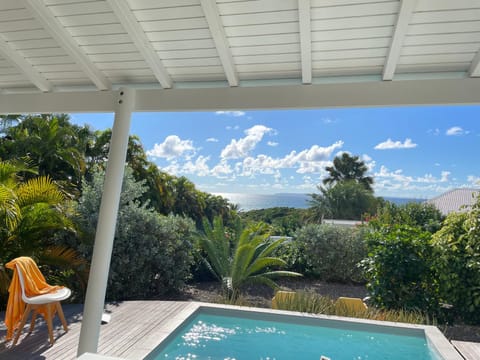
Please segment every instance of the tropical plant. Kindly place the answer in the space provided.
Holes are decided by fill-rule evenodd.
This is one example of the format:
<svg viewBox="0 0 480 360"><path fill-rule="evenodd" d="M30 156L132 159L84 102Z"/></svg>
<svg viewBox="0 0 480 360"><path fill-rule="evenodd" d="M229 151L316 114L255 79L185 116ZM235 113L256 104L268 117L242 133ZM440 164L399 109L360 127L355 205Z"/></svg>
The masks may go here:
<svg viewBox="0 0 480 360"><path fill-rule="evenodd" d="M310 194L311 199L309 201L310 206L309 211L311 220L320 221L326 218L357 220L361 220L364 213L374 213L376 208L377 200L373 195L371 191L365 189L365 187L359 183L352 180L346 180L327 187L318 186L319 194Z"/></svg>
<svg viewBox="0 0 480 360"><path fill-rule="evenodd" d="M0 221L2 225L0 231L0 295L2 302L5 300L6 292L10 278L3 265L10 260L19 256L30 256L36 259L40 264L51 265L69 271L75 271L79 279L84 283L87 267L86 262L73 250L67 247L55 245L54 234L59 231L67 229L74 233L74 226L66 215L65 196L55 183L48 177L37 177L24 181L19 174L27 172L35 172L28 165L18 161L0 161Z"/></svg>
<svg viewBox="0 0 480 360"><path fill-rule="evenodd" d="M433 242L436 248L435 266L439 282L442 301L453 305L453 311L466 322L480 324L480 197L468 213L451 213L446 219L442 228L433 235Z"/></svg>
<svg viewBox="0 0 480 360"><path fill-rule="evenodd" d="M343 154L334 158L333 162L333 166L326 167L326 170L330 175L323 180L324 185L330 185L339 183L345 181L354 181L362 185L367 191L373 192L372 188L373 178L365 175L368 171L368 168L362 160L360 160L358 156L352 156L347 153L343 153Z"/></svg>
<svg viewBox="0 0 480 360"><path fill-rule="evenodd" d="M0 145L0 159L13 159L28 156L38 167L39 176L49 176L56 181L61 181L62 185L71 187L72 183L76 188L80 183L85 170L84 145L79 134L84 134L83 128L70 124L68 114L51 114L49 115L27 115L18 117L18 124L5 129L5 136Z"/></svg>
<svg viewBox="0 0 480 360"><path fill-rule="evenodd" d="M439 309L438 286L438 280L433 269L434 251L431 241L431 234L418 228L405 225L388 225L375 229L366 235L368 257L361 262L367 282L367 288L370 293L372 302L380 307L390 309L419 309L435 314Z"/></svg>
<svg viewBox="0 0 480 360"><path fill-rule="evenodd" d="M205 234L199 240L201 248L205 251L208 267L221 282L229 296L234 298L238 296L242 287L248 284L264 284L273 288L279 287L273 279L285 276L301 276L301 274L289 271L273 270L279 267L285 267L286 261L271 254L285 242L285 238L271 240L269 228L264 222L251 225L241 230L237 228L233 233L228 231L224 227L221 219L217 217L214 221L213 228L205 221Z"/></svg>

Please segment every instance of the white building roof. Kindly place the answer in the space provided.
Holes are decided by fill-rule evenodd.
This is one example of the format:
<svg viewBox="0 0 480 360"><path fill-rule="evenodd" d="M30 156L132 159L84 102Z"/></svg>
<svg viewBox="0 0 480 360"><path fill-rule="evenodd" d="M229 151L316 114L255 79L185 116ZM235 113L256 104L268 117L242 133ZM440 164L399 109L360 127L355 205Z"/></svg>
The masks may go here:
<svg viewBox="0 0 480 360"><path fill-rule="evenodd" d="M480 189L464 188L460 188L458 189L454 189L447 192L429 200L427 200L427 203L432 204L444 215L447 215L452 212L463 212L468 211L475 202L480 194Z"/></svg>
<svg viewBox="0 0 480 360"><path fill-rule="evenodd" d="M199 110L217 108L265 108L472 103L478 102L480 66L480 2L476 0L173 0L1 0L0 8L0 111L4 113L52 111L112 111L110 92L124 86L163 92L141 92L135 111L169 110ZM50 96L11 98L8 94L47 94L60 92L68 94L54 105ZM103 96L87 97L101 91ZM70 101L73 92L77 101Z"/></svg>

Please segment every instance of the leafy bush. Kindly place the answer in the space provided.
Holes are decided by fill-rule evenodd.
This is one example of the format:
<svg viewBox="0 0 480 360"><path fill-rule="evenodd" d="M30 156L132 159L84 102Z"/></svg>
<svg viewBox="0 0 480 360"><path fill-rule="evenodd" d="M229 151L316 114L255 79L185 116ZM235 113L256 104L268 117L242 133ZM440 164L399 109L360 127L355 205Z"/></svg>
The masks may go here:
<svg viewBox="0 0 480 360"><path fill-rule="evenodd" d="M420 229L406 225L382 226L370 232L367 237L368 257L362 261L362 266L365 272L365 276L368 282L367 287L370 293L373 303L383 308L396 309L420 309L424 311L436 311L438 307L437 284L432 266L433 258L433 248L430 241L431 234Z"/></svg>
<svg viewBox="0 0 480 360"><path fill-rule="evenodd" d="M138 201L145 189L142 183L134 181L131 171L127 168L121 197L107 290L107 298L113 300L144 298L155 296L178 290L190 276L189 269L192 258L191 252L194 230L193 221L176 216L162 216ZM78 247L85 256L90 259L92 254L94 234L96 228L104 175L103 171L98 171L94 174L92 182L83 184L83 193L79 201L77 211L84 237Z"/></svg>
<svg viewBox="0 0 480 360"><path fill-rule="evenodd" d="M289 251L284 255L291 268L303 273L308 276L327 281L350 282L359 282L363 281L363 275L357 264L365 257L366 253L363 237L363 232L362 228L356 228L322 224L307 224L296 232L296 236L289 246Z"/></svg>
<svg viewBox="0 0 480 360"><path fill-rule="evenodd" d="M471 323L480 323L480 201L477 201L470 212L461 214L453 213L448 216L441 230L434 234L433 241L438 251L435 263L439 279L442 300L453 305L454 313L465 321Z"/></svg>
<svg viewBox="0 0 480 360"><path fill-rule="evenodd" d="M428 232L433 233L441 228L444 217L438 209L433 204L411 202L404 204L398 205L388 201L378 208L376 216L370 220L370 225L375 227L380 227L383 225L387 225L401 224L415 227L419 227Z"/></svg>

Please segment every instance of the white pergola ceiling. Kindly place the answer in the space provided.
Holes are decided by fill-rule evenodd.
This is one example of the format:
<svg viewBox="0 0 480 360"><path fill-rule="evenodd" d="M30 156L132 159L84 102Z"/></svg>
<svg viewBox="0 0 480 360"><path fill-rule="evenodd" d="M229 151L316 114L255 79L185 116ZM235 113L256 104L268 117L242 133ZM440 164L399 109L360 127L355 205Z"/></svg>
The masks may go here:
<svg viewBox="0 0 480 360"><path fill-rule="evenodd" d="M466 81L480 75L480 0L170 0L1 0L0 5L0 92L0 104L13 104L11 94L75 93L77 98L87 93L110 92L121 87L155 90L150 96L184 97L184 89L198 89L188 94L208 94L215 88L224 89L220 93L230 98L242 93L233 89L261 87L265 98L274 96L269 90L292 92L302 88L312 98L319 97L318 106L358 106L355 91L341 101L327 102L324 95L340 83L344 85L361 83L358 95L372 99L380 88L385 100L379 104L367 100L363 105L396 105L407 104L397 98L398 89L406 89L417 104L429 102L417 89L436 91L441 87L460 87L467 81L469 91L480 92L477 80ZM451 103L477 102L477 98L465 92L467 97L452 94ZM241 98L227 103L233 108L247 105ZM40 104L46 97L15 98ZM264 106L254 101L256 108L276 106L271 100ZM283 99L284 106L303 106ZM442 103L448 93L431 103ZM219 101L211 100L211 106L223 106ZM69 108L64 101L64 108L79 111L78 106ZM14 109L10 107L0 109L4 113ZM171 106L172 110L182 110L182 106ZM101 107L93 102L91 111ZM408 82L399 88L395 83ZM356 88L344 86L345 90Z"/></svg>

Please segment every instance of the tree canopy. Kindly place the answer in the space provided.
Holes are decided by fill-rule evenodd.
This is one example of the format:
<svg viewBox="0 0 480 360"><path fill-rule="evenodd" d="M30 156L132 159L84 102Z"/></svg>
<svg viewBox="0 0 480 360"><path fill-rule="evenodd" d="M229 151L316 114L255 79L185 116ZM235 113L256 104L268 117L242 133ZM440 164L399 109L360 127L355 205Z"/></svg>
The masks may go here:
<svg viewBox="0 0 480 360"><path fill-rule="evenodd" d="M367 191L373 192L372 186L373 184L373 178L365 175L368 171L368 167L365 165L364 161L360 160L358 156L352 156L347 153L344 153L339 156L336 156L333 161L333 166L327 166L325 169L330 175L323 180L324 185L334 185L340 182L347 181L354 181L362 185Z"/></svg>

